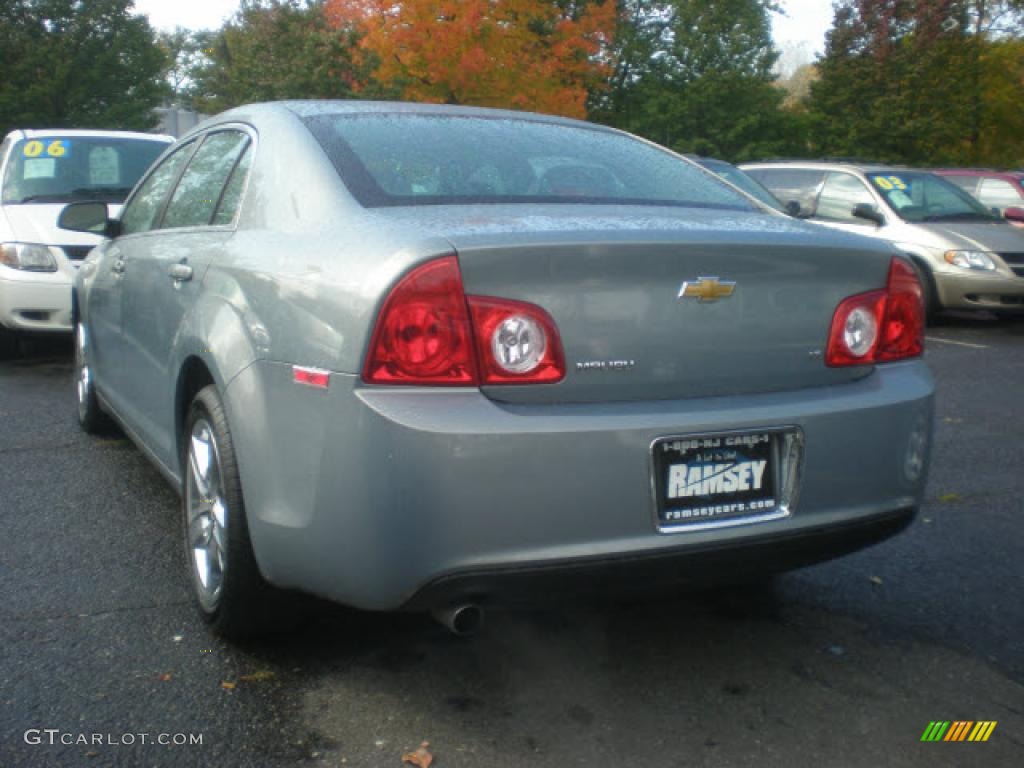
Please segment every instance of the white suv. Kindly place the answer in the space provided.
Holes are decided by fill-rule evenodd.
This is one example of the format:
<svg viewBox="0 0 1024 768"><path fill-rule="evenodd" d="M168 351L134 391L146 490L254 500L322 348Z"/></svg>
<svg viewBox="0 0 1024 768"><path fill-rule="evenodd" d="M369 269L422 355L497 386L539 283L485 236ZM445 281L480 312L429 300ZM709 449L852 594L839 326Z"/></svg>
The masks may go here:
<svg viewBox="0 0 1024 768"><path fill-rule="evenodd" d="M100 238L100 234L72 233L56 228L57 216L70 201L97 200L111 204L114 213L146 169L174 141L170 136L114 131L72 130L14 130L0 143L0 327L0 358L13 351L17 332L71 332L71 285L76 268Z"/></svg>

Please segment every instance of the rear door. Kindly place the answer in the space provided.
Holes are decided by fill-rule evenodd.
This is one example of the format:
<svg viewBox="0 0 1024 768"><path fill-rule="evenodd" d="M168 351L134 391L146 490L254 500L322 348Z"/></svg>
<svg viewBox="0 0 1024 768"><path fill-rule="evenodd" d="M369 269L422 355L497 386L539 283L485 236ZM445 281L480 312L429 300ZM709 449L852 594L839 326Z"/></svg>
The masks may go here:
<svg viewBox="0 0 1024 768"><path fill-rule="evenodd" d="M234 215L239 199L237 192L246 174L251 136L243 129L219 129L206 135L179 179L161 217L157 234L125 257L126 274L123 304L124 309L125 369L130 370L135 384L131 390L131 409L136 416L141 436L162 461L174 467L174 389L173 352L184 322L199 293L207 268L233 233Z"/></svg>

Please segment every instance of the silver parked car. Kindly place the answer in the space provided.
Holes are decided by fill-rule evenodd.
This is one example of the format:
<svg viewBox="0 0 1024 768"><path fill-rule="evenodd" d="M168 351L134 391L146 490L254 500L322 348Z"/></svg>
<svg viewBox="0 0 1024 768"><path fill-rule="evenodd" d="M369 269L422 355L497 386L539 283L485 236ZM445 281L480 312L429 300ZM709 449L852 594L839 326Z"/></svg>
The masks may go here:
<svg viewBox="0 0 1024 768"><path fill-rule="evenodd" d="M879 540L905 527L921 500L931 440L933 381L923 361L920 288L911 267L886 244L816 227L769 212L673 153L617 131L565 119L493 110L387 103L290 102L237 108L201 125L161 157L112 221L101 204L68 205L62 226L108 235L81 268L75 290L78 413L87 431L113 416L182 495L184 540L199 608L216 631L236 637L272 622L273 587L299 589L364 609L439 610L456 629L473 625L486 603L532 601L583 588L652 592L695 581L738 577L818 561Z"/></svg>
<svg viewBox="0 0 1024 768"><path fill-rule="evenodd" d="M799 208L801 217L832 227L872 236L891 242L916 265L923 288L928 315L944 309L985 309L1000 315L1024 314L1024 233L946 179L929 172L887 166L801 162L744 164L740 167L771 190L781 201Z"/></svg>

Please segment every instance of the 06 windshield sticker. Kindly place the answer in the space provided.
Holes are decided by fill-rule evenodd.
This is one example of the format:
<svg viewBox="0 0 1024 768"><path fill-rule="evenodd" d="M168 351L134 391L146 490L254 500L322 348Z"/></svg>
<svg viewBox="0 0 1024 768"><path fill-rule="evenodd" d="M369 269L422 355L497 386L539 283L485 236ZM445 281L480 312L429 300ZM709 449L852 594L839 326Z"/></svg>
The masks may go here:
<svg viewBox="0 0 1024 768"><path fill-rule="evenodd" d="M70 156L70 147L66 140L62 139L57 139L46 142L38 140L31 140L25 143L22 150L23 156L27 158L37 158L42 157L61 158Z"/></svg>

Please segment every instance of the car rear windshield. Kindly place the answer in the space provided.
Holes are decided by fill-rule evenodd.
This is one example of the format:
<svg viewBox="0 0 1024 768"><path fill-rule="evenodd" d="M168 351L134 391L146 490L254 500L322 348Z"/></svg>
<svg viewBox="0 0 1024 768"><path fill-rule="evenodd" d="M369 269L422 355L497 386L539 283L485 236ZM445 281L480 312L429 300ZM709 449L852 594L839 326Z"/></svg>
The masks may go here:
<svg viewBox="0 0 1024 768"><path fill-rule="evenodd" d="M4 204L51 203L86 200L121 203L152 162L169 145L166 141L135 138L89 136L48 136L21 140L12 147L3 181L2 198Z"/></svg>
<svg viewBox="0 0 1024 768"><path fill-rule="evenodd" d="M916 222L970 220L991 220L999 218L991 213L987 208L959 187L942 177L926 172L887 171L866 174L867 178L881 194L888 206L905 221Z"/></svg>
<svg viewBox="0 0 1024 768"><path fill-rule="evenodd" d="M755 208L734 191L668 152L622 134L596 129L512 118L392 113L364 115L322 115L306 118L306 123L357 200L366 207L487 203L542 203L635 204L716 208L751 211Z"/></svg>

